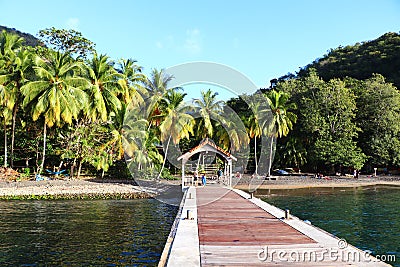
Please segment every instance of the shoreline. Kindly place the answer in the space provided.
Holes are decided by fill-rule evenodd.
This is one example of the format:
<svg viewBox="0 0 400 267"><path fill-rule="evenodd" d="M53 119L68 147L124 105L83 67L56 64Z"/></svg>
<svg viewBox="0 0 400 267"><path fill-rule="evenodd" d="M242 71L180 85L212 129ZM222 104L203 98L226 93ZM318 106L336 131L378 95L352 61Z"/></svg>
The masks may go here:
<svg viewBox="0 0 400 267"><path fill-rule="evenodd" d="M296 189L319 188L349 188L356 187L379 186L385 186L400 187L400 181L378 181L374 182L359 182L337 183L333 182L327 183L315 183L281 184L263 184L257 187L257 190L266 190L270 189L275 190L275 189L279 190L283 190L287 189L288 190ZM249 185L244 184L234 186L235 189L245 190L249 190Z"/></svg>
<svg viewBox="0 0 400 267"><path fill-rule="evenodd" d="M260 190L277 189L281 190L286 189L296 189L319 188L346 188L355 187L378 186L400 186L400 176L382 176L378 177L362 176L358 179L343 177L335 177L324 179L317 179L310 176L276 176L271 180L266 180L258 179L254 180L250 177L244 177L237 182L234 188L244 190Z"/></svg>
<svg viewBox="0 0 400 267"><path fill-rule="evenodd" d="M0 181L0 200L13 200L48 199L54 200L57 199L136 199L151 198L152 195L144 191L132 181L124 180L101 180L91 179L85 180L56 180L34 181L18 181L14 182L4 181Z"/></svg>
<svg viewBox="0 0 400 267"><path fill-rule="evenodd" d="M136 199L151 198L155 196L147 192L137 185L134 180L111 180L89 179L70 180L54 179L55 180L34 181L30 180L20 181L6 181L0 180L0 200L30 200L39 199L43 200L47 199L51 200L62 199ZM233 188L247 191L254 190L288 190L314 188L345 188L375 186L385 186L400 187L400 177L378 177L380 178L363 177L359 179L337 178L333 178L329 180L291 176L278 176L273 178L276 180L256 180L249 186L251 180L251 176L245 176L236 183ZM180 180L173 181L173 183L180 184ZM170 180L165 183L171 183ZM210 181L210 184L214 182Z"/></svg>

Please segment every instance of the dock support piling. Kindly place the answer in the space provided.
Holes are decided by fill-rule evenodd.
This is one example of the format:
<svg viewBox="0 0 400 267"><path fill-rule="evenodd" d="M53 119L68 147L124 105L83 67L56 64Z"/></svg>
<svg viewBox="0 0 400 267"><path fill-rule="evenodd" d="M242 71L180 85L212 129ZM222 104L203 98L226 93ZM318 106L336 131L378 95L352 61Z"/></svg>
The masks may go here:
<svg viewBox="0 0 400 267"><path fill-rule="evenodd" d="M290 210L289 209L285 209L285 219L290 219Z"/></svg>
<svg viewBox="0 0 400 267"><path fill-rule="evenodd" d="M187 214L186 219L189 220L193 220L194 219L193 215L193 211L191 210L187 210Z"/></svg>

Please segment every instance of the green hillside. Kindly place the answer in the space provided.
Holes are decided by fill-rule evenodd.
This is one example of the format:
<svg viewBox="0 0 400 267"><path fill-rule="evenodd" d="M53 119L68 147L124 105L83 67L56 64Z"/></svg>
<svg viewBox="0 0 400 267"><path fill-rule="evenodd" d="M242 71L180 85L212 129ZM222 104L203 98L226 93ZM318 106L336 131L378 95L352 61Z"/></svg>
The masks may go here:
<svg viewBox="0 0 400 267"><path fill-rule="evenodd" d="M327 81L333 78L342 78L347 76L362 80L366 79L371 77L373 73L378 73L386 77L387 81L392 83L398 88L400 88L400 34L389 32L374 40L355 44L330 50L328 54L316 60L299 71L298 76L304 77L310 68L315 68L320 77ZM291 77L289 75L280 78L282 79Z"/></svg>
<svg viewBox="0 0 400 267"><path fill-rule="evenodd" d="M32 47L36 46L40 44L40 40L38 39L34 36L28 33L24 33L19 31L14 28L10 28L3 26L0 25L0 31L1 33L4 29L5 30L8 32L16 34L24 38L26 43L25 44Z"/></svg>

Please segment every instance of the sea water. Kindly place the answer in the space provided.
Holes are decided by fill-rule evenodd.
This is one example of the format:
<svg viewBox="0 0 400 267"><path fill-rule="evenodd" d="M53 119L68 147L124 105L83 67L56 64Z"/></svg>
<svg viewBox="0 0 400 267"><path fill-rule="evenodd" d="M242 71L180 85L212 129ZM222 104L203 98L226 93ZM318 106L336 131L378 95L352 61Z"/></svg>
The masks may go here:
<svg viewBox="0 0 400 267"><path fill-rule="evenodd" d="M137 199L135 200L106 200L30 201L0 201L0 266L155 266L158 262L177 211L177 207L170 206L153 199Z"/></svg>
<svg viewBox="0 0 400 267"><path fill-rule="evenodd" d="M396 261L385 261L393 266L400 266L400 187L378 186L370 186L368 187L344 188L320 188L277 190L258 190L257 194L265 201L282 209L289 209L292 214L304 220L309 220L312 224L346 240L349 243L363 250L369 250L374 255L394 259L388 255L395 255Z"/></svg>

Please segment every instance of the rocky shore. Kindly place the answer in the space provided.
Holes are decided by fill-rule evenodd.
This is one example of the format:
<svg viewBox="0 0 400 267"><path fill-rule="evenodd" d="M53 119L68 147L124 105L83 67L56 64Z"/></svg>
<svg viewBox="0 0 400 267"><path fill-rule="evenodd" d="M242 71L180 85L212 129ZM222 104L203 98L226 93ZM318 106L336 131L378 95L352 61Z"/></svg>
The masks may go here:
<svg viewBox="0 0 400 267"><path fill-rule="evenodd" d="M87 180L56 180L34 181L19 181L15 182L11 181L0 181L0 199L121 199L148 198L152 196L145 192L132 181L123 181L103 180L89 179Z"/></svg>

